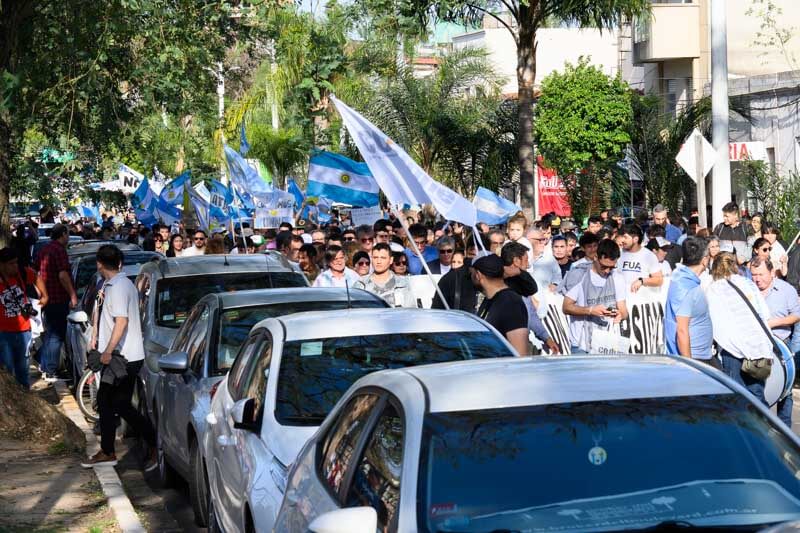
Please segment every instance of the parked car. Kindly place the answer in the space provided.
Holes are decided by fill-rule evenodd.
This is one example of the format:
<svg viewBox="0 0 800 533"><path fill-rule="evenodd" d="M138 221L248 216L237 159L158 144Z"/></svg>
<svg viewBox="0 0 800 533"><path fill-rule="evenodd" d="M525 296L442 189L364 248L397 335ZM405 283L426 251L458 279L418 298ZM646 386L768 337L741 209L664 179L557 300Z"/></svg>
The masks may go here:
<svg viewBox="0 0 800 533"><path fill-rule="evenodd" d="M352 309L344 311L303 313L265 320L255 325L240 351L227 377L221 381L212 401L204 443L209 486L208 524L211 531L222 529L229 533L249 531L271 531L283 496L288 467L340 397L359 378L373 371L446 361L513 356L514 350L493 328L475 316L461 312L417 309Z"/></svg>
<svg viewBox="0 0 800 533"><path fill-rule="evenodd" d="M753 531L770 524L800 518L800 440L745 389L705 364L674 357L590 357L544 357L446 364L375 373L362 379L348 391L302 450L292 470L275 530L279 532L314 531L355 533L381 531L666 531L698 528Z"/></svg>
<svg viewBox="0 0 800 533"><path fill-rule="evenodd" d="M78 297L81 298L87 287L93 275L97 272L96 261L96 249L94 253L74 257L71 261L72 277ZM157 252L134 250L123 250L123 266L140 265L154 258L160 257ZM138 267L135 272L138 274Z"/></svg>
<svg viewBox="0 0 800 533"><path fill-rule="evenodd" d="M190 498L198 525L205 526L207 515L207 479L201 445L204 436L213 387L221 380L230 368L241 345L255 324L267 318L308 311L337 310L348 308L387 308L388 304L376 295L362 290L307 288L290 288L242 291L209 295L202 298L193 308L188 318L179 329L168 354L161 357L159 363L161 374L154 401L158 442L158 471L160 483L164 486L171 484L175 469L190 485Z"/></svg>
<svg viewBox="0 0 800 533"><path fill-rule="evenodd" d="M71 371L73 386L76 386L86 367L86 359L88 348L93 332L93 323L96 297L104 282L100 274L95 272L87 284L78 306L67 315L67 326L63 352L64 358L64 367ZM142 265L137 264L123 265L122 272L134 282Z"/></svg>
<svg viewBox="0 0 800 533"><path fill-rule="evenodd" d="M31 247L31 256L33 264L35 264L38 257L39 252L51 241L50 237L41 237L41 235ZM71 245L83 242L85 240L79 236L74 236L69 236L68 247Z"/></svg>
<svg viewBox="0 0 800 533"><path fill-rule="evenodd" d="M194 304L207 294L271 288L307 287L309 283L298 266L289 262L277 251L264 254L240 255L207 255L191 257L173 258L160 257L143 265L136 282L139 295L141 320L145 353L145 363L141 371L137 397L139 410L152 422L155 418L153 408L153 399L158 386L159 372L158 359L168 351L180 327L186 320Z"/></svg>
<svg viewBox="0 0 800 533"><path fill-rule="evenodd" d="M105 245L112 244L119 248L123 253L143 250L139 245L116 240L84 240L82 239L73 243L71 239L67 247L67 253L71 263L78 257L89 255L94 256L99 248Z"/></svg>

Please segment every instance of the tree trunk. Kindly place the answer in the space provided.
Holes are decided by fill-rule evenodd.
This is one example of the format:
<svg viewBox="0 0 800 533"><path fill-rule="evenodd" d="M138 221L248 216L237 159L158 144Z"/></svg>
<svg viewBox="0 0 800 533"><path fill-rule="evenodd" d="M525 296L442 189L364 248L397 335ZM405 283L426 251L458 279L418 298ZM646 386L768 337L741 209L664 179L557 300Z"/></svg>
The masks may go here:
<svg viewBox="0 0 800 533"><path fill-rule="evenodd" d="M11 132L10 124L8 124L8 114L0 111L0 248L7 246L10 242L10 194L11 172L11 142L10 138Z"/></svg>
<svg viewBox="0 0 800 533"><path fill-rule="evenodd" d="M519 2L519 11L517 47L518 111L518 156L520 176L521 206L525 214L532 220L539 213L534 213L535 201L534 156L533 113L534 87L536 71L536 12L539 4L534 0L530 0L526 3Z"/></svg>

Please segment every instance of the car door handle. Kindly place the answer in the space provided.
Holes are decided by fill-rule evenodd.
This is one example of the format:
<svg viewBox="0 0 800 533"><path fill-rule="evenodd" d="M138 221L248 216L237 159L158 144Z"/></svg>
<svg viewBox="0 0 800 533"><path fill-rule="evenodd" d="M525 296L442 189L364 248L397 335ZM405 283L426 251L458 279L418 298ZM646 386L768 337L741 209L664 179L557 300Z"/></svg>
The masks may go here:
<svg viewBox="0 0 800 533"><path fill-rule="evenodd" d="M232 442L230 437L225 435L219 435L217 438L217 442L220 447L224 448L231 445L233 443Z"/></svg>

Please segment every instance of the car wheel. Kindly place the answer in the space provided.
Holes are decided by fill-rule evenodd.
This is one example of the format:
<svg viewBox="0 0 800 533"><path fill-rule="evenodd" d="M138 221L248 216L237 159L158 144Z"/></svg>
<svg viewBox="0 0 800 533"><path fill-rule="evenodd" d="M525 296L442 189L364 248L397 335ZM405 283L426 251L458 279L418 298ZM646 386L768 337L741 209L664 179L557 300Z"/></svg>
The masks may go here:
<svg viewBox="0 0 800 533"><path fill-rule="evenodd" d="M157 462L158 466L157 471L158 478L157 479L158 485L162 488L167 488L173 485L175 478L175 472L171 465L169 465L163 446L162 433L158 429L156 424L157 457Z"/></svg>
<svg viewBox="0 0 800 533"><path fill-rule="evenodd" d="M209 490L207 502L207 517L207 529L208 533L222 533L222 530L217 520L215 506Z"/></svg>
<svg viewBox="0 0 800 533"><path fill-rule="evenodd" d="M198 442L193 438L190 447L190 466L189 487L190 499L194 514L196 526L204 527L207 525L208 515L208 481L203 461Z"/></svg>

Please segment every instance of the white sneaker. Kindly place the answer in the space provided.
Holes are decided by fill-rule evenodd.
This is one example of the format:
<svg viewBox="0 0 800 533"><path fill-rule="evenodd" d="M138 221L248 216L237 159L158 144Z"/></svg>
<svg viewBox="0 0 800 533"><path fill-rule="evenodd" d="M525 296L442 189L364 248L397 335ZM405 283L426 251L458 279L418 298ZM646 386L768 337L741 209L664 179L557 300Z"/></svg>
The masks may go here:
<svg viewBox="0 0 800 533"><path fill-rule="evenodd" d="M57 377L56 375L52 374L45 374L44 378L43 378L46 383L53 383L59 381L63 381L63 379Z"/></svg>

